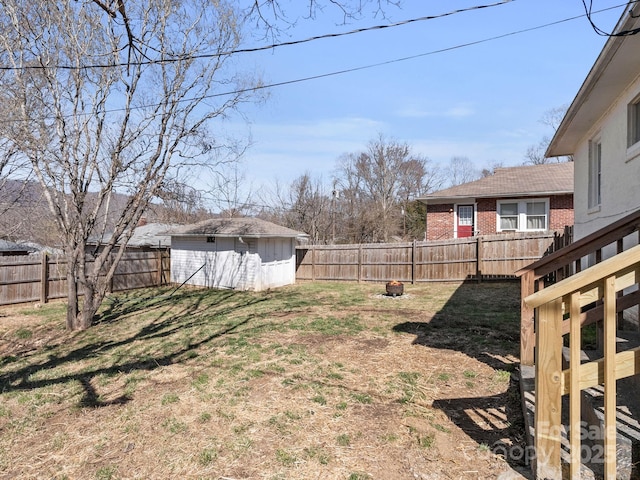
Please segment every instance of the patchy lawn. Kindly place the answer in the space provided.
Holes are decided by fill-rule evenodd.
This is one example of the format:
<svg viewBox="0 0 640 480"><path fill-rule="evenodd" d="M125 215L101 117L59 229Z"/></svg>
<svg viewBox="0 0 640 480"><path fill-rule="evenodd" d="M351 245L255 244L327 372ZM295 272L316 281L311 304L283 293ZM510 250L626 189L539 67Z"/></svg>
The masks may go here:
<svg viewBox="0 0 640 480"><path fill-rule="evenodd" d="M83 333L68 334L64 329L65 304L0 308L0 478L85 479L402 479L492 479L511 469L526 471L519 460L524 434L515 374L519 344L519 287L517 283L405 284L405 296L385 297L383 284L307 283L263 293L183 289L169 297L172 289L148 289L110 297L101 311L99 323Z"/></svg>

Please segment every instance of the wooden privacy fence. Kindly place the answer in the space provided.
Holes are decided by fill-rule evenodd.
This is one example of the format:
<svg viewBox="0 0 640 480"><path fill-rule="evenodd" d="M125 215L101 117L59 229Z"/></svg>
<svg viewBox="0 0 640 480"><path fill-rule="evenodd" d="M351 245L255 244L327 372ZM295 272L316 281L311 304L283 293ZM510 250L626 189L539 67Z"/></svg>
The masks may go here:
<svg viewBox="0 0 640 480"><path fill-rule="evenodd" d="M51 299L63 298L67 297L67 266L64 257L44 254L37 255L0 257L0 305L5 305L38 301L44 303ZM170 281L168 277L170 270L170 255L168 251L155 250L151 251L136 251L132 250L126 252L119 263L109 288L113 292L166 284Z"/></svg>
<svg viewBox="0 0 640 480"><path fill-rule="evenodd" d="M537 260L554 249L562 236L559 232L515 233L491 235L451 240L386 244L369 244L302 246L296 248L296 280L359 281L378 282L396 280L410 283L433 281L460 281L470 279L513 278L516 271Z"/></svg>

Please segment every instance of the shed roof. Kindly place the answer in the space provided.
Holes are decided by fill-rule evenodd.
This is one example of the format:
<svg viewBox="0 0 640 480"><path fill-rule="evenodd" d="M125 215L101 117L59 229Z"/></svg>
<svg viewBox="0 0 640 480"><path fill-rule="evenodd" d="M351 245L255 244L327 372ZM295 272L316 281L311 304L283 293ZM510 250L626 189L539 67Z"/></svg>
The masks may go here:
<svg viewBox="0 0 640 480"><path fill-rule="evenodd" d="M134 247L143 247L147 246L156 247L171 247L170 235L167 233L173 229L182 227L178 224L156 223L148 223L148 224L137 226L134 230L132 235L127 244Z"/></svg>
<svg viewBox="0 0 640 480"><path fill-rule="evenodd" d="M573 172L574 168L573 162L564 162L538 165L496 168L493 174L475 181L469 182L432 193L421 198L419 200L425 203L443 203L464 198L508 197L523 196L533 197L543 195L573 194L574 188Z"/></svg>
<svg viewBox="0 0 640 480"><path fill-rule="evenodd" d="M128 246L135 247L155 247L162 248L171 246L170 237L170 230L182 227L182 224L158 223L149 223L142 225L136 226L133 230L132 236L127 243ZM91 237L88 241L89 244L98 244L105 243L111 240L112 232L108 232L101 237Z"/></svg>
<svg viewBox="0 0 640 480"><path fill-rule="evenodd" d="M297 231L261 219L249 217L242 217L240 218L219 218L206 220L195 224L182 227L168 233L172 236L205 236L228 237L263 238L288 238L307 237L308 235L302 232Z"/></svg>

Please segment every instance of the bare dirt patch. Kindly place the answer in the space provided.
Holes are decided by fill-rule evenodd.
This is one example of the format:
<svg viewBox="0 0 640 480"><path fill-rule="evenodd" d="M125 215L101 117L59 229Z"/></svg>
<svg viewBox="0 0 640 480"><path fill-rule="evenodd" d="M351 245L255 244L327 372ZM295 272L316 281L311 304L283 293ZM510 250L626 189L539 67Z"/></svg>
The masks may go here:
<svg viewBox="0 0 640 480"><path fill-rule="evenodd" d="M164 299L162 291L148 291L120 298L103 322L80 334L68 334L63 331L63 306L15 309L0 319L0 371L0 478L85 479L183 478L204 479L391 479L493 479L506 472L516 478L514 471L528 472L520 459L503 455L522 447L523 431L515 376L519 304L517 287L511 284L407 286L405 299L378 298L375 285L304 285L260 294L189 292L180 298ZM14 340L22 329L30 330L28 350Z"/></svg>

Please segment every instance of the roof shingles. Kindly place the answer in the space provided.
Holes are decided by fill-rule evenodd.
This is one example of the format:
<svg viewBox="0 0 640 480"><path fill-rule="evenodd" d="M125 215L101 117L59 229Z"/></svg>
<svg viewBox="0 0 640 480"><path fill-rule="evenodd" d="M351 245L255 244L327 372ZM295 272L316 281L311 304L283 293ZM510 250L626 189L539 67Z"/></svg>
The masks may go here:
<svg viewBox="0 0 640 480"><path fill-rule="evenodd" d="M211 236L230 237L241 236L249 238L274 237L288 237L293 238L297 237L308 236L305 233L297 231L269 222L260 219L247 217L239 218L224 218L210 219L169 232L173 236Z"/></svg>
<svg viewBox="0 0 640 480"><path fill-rule="evenodd" d="M494 174L474 181L452 187L429 194L420 199L427 203L431 201L457 198L484 197L533 196L545 194L572 194L574 190L573 183L573 162L565 162L549 164L501 168L497 168Z"/></svg>

